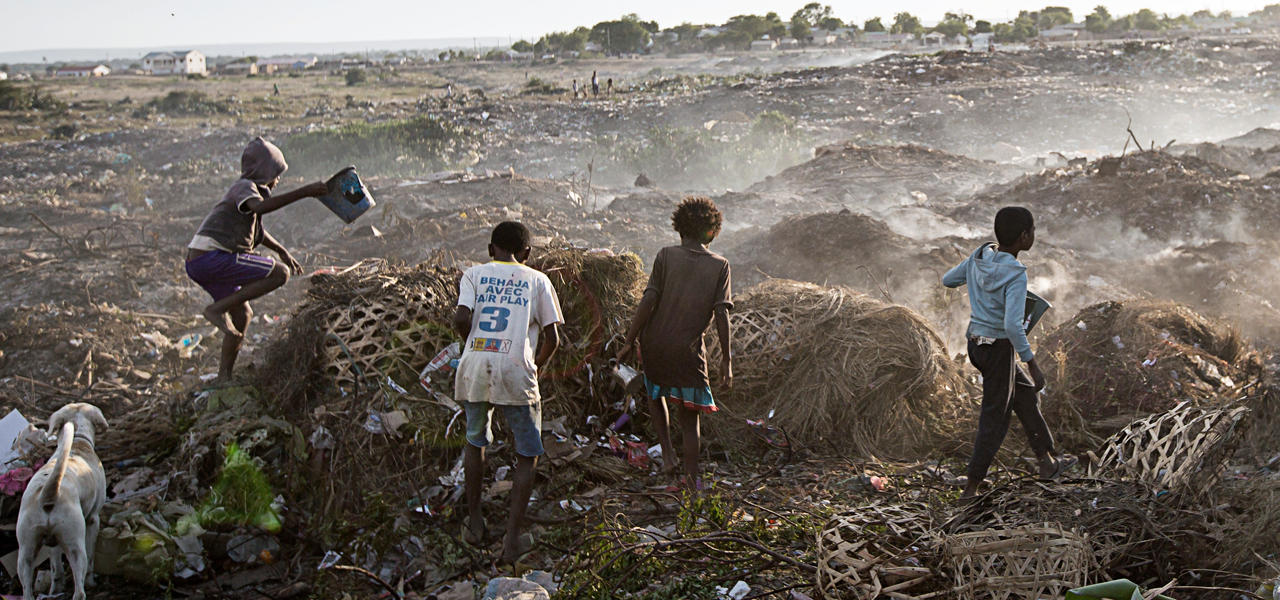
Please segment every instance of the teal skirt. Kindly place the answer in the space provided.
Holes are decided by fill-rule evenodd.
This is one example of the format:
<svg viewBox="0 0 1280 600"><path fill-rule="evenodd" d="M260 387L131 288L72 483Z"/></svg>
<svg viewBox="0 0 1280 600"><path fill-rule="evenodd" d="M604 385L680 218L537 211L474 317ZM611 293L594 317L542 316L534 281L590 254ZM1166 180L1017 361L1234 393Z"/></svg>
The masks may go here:
<svg viewBox="0 0 1280 600"><path fill-rule="evenodd" d="M668 402L682 405L688 409L706 413L712 413L718 410L709 386L703 386L699 388L662 386L654 383L646 377L645 382L650 398L654 399L667 398Z"/></svg>

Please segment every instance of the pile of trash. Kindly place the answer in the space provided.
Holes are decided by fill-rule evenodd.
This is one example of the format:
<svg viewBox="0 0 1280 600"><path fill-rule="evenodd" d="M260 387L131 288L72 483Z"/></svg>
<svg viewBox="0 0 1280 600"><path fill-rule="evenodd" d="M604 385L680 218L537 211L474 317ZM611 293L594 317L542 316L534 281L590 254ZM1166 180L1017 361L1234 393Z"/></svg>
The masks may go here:
<svg viewBox="0 0 1280 600"><path fill-rule="evenodd" d="M846 285L867 293L891 297L889 276L894 276L893 286L898 290L907 280L930 279L926 285L936 284L936 279L927 274L929 267L942 273L949 267L940 256L910 239L895 233L884 221L846 210L785 218L767 231L738 244L725 255L735 264L736 283L752 285L767 277Z"/></svg>
<svg viewBox="0 0 1280 600"><path fill-rule="evenodd" d="M738 299L730 317L736 383L723 409L731 416L766 421L791 439L806 445L827 444L865 456L914 456L926 451L953 431L960 416L974 409L956 364L946 356L946 347L928 322L915 311L898 305L886 304L848 288L770 279L749 290ZM718 341L708 335L709 365L718 366Z"/></svg>
<svg viewBox="0 0 1280 600"><path fill-rule="evenodd" d="M1131 153L1121 157L1109 156L1081 165L1047 169L1007 186L994 188L949 215L962 222L984 223L1002 206L1025 206L1042 219L1053 222L1054 244L1099 257L1116 249L1096 242L1102 232L1158 242L1181 240L1186 243L1253 236L1264 240L1280 223L1271 208L1280 194L1280 186L1272 186L1267 179L1252 180L1249 176L1195 156L1178 156L1158 150Z"/></svg>
<svg viewBox="0 0 1280 600"><path fill-rule="evenodd" d="M917 491L908 495L920 501L888 498L838 510L819 533L817 584L826 597L877 597L891 589L901 599L927 598L943 594L969 598L1015 594L1029 597L1060 596L1069 588L1125 578L1151 585L1189 571L1219 569L1267 569L1269 563L1254 562L1248 552L1272 552L1276 548L1268 533L1237 537L1240 529L1268 527L1276 521L1274 501L1263 502L1268 508L1256 511L1259 498L1278 489L1274 477L1231 481L1211 491L1230 458L1237 424L1249 411L1240 406L1203 410L1184 405L1137 423L1104 444L1108 449L1126 446L1127 453L1105 452L1094 460L1090 477L1049 482L1021 477L995 487L967 505L936 504ZM1152 424L1172 422L1186 425L1172 430ZM938 477L926 468L924 478ZM1190 585L1210 585L1202 581L1189 581Z"/></svg>
<svg viewBox="0 0 1280 600"><path fill-rule="evenodd" d="M1086 308L1038 341L1037 354L1048 381L1044 409L1060 440L1068 445L1084 443L1087 448L1135 420L1171 409L1187 400L1200 405L1216 405L1237 396L1257 384L1263 374L1262 364L1235 328L1207 318L1181 305L1164 301L1134 299L1101 303Z"/></svg>

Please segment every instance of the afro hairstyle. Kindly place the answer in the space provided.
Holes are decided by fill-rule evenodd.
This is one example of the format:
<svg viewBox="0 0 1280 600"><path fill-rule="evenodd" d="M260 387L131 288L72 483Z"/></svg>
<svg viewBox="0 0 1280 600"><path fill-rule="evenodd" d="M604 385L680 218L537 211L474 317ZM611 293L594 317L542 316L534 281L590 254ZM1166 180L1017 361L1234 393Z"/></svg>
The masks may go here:
<svg viewBox="0 0 1280 600"><path fill-rule="evenodd" d="M722 214L711 199L703 196L690 196L681 201L673 213L672 218L673 229L684 238L708 241L715 238L720 233L723 220Z"/></svg>

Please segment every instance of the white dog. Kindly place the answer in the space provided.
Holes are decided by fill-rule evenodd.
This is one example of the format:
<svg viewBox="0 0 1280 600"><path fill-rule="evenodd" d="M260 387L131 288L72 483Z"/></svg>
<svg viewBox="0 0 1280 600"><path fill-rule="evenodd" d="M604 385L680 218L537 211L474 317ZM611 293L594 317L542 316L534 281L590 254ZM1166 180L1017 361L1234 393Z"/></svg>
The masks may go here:
<svg viewBox="0 0 1280 600"><path fill-rule="evenodd" d="M53 578L50 593L54 593L63 578L62 552L66 554L74 579L74 600L85 600L85 583L93 584L93 553L99 528L99 512L106 500L106 481L102 465L94 450L96 432L107 430L108 425L100 410L89 403L66 404L51 416L48 423L49 433L59 435L55 456L31 478L22 498L16 532L20 548L17 566L25 600L34 600L34 560L42 546L49 546Z"/></svg>

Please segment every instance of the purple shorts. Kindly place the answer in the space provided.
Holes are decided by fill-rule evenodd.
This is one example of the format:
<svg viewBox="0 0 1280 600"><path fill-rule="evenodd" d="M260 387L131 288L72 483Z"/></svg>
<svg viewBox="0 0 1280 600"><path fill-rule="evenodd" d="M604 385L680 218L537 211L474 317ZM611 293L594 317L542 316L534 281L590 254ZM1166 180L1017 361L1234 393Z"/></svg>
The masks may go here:
<svg viewBox="0 0 1280 600"><path fill-rule="evenodd" d="M219 250L213 250L205 253L194 259L185 262L186 270L189 277L207 291L215 302L224 298L241 289L242 286L267 277L277 263L274 259L253 254L235 254Z"/></svg>

